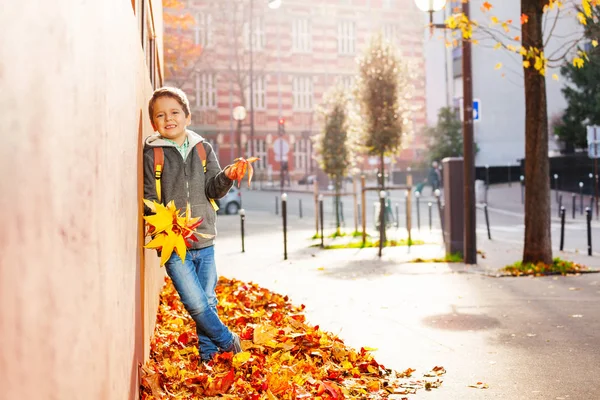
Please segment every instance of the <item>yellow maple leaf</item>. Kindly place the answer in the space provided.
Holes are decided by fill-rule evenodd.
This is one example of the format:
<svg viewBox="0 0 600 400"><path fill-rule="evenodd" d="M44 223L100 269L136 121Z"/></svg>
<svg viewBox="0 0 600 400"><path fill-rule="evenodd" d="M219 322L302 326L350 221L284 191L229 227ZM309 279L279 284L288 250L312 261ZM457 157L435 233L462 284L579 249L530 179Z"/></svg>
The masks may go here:
<svg viewBox="0 0 600 400"><path fill-rule="evenodd" d="M238 368L245 363L251 358L251 353L247 351L243 351L243 352L238 353L233 357L233 361L232 361L234 368Z"/></svg>
<svg viewBox="0 0 600 400"><path fill-rule="evenodd" d="M573 60L573 65L578 68L582 68L584 65L584 61L583 59L579 57L575 57Z"/></svg>
<svg viewBox="0 0 600 400"><path fill-rule="evenodd" d="M552 77L554 80L558 81L559 79L558 75L557 74L553 74Z"/></svg>
<svg viewBox="0 0 600 400"><path fill-rule="evenodd" d="M499 19L495 16L492 16L491 19L492 24L497 24L499 23Z"/></svg>
<svg viewBox="0 0 600 400"><path fill-rule="evenodd" d="M593 47L597 47L598 45L598 41L596 40L592 40L591 43Z"/></svg>
<svg viewBox="0 0 600 400"><path fill-rule="evenodd" d="M498 62L500 63L498 63L495 65L495 69L497 70L501 68L502 68L502 63Z"/></svg>
<svg viewBox="0 0 600 400"><path fill-rule="evenodd" d="M587 25L587 19L583 13L579 12L577 14L577 18L580 24L581 23L583 25Z"/></svg>
<svg viewBox="0 0 600 400"><path fill-rule="evenodd" d="M501 42L497 42L494 46L493 49L496 50L502 47L502 43Z"/></svg>
<svg viewBox="0 0 600 400"><path fill-rule="evenodd" d="M530 66L530 61L525 60L524 62L523 60L523 64L524 68L529 68Z"/></svg>

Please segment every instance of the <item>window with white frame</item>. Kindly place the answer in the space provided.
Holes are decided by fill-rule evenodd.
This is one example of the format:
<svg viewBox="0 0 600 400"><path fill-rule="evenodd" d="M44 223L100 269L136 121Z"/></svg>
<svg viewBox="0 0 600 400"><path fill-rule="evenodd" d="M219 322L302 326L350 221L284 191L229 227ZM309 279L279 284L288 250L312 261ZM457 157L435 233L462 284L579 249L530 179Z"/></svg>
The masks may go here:
<svg viewBox="0 0 600 400"><path fill-rule="evenodd" d="M264 22L264 18L262 16L258 16L253 18L253 28L252 47L253 51L258 51L263 50L266 44L266 39ZM248 23L245 23L244 26L244 37L243 35L245 49L249 49L249 30L250 28Z"/></svg>
<svg viewBox="0 0 600 400"><path fill-rule="evenodd" d="M267 164L268 160L267 157L268 153L267 152L266 141L263 139L254 139L254 154L251 154L252 149L251 148L251 142L249 139L247 142L246 149L246 153L250 156L255 156L260 158L254 164L253 162L253 167L257 169L262 170L266 169Z"/></svg>
<svg viewBox="0 0 600 400"><path fill-rule="evenodd" d="M266 91L265 76L253 76L253 107L256 109L266 109ZM249 109L250 106L250 87L251 86L247 85L246 94L246 104Z"/></svg>
<svg viewBox="0 0 600 400"><path fill-rule="evenodd" d="M399 28L397 24L385 24L382 29L382 34L384 39L389 42L392 43L396 43L398 39Z"/></svg>
<svg viewBox="0 0 600 400"><path fill-rule="evenodd" d="M354 84L354 76L348 75L344 76L340 76L338 79L339 84L345 89L348 90L352 89L352 88Z"/></svg>
<svg viewBox="0 0 600 400"><path fill-rule="evenodd" d="M311 26L309 18L297 18L293 20L292 27L292 47L293 51L302 52L306 51L307 52L311 50L312 46Z"/></svg>
<svg viewBox="0 0 600 400"><path fill-rule="evenodd" d="M216 77L214 73L196 73L196 107L201 108L217 108L217 103Z"/></svg>
<svg viewBox="0 0 600 400"><path fill-rule="evenodd" d="M355 54L356 25L357 24L353 21L338 21L338 54Z"/></svg>
<svg viewBox="0 0 600 400"><path fill-rule="evenodd" d="M207 13L198 13L196 16L196 24L194 28L195 38L195 44L200 45L204 47L211 47L213 40L213 36L212 15Z"/></svg>
<svg viewBox="0 0 600 400"><path fill-rule="evenodd" d="M293 78L292 92L293 96L293 106L294 110L312 110L313 104L313 81L311 76L297 76Z"/></svg>
<svg viewBox="0 0 600 400"><path fill-rule="evenodd" d="M311 147L310 139L297 139L294 144L294 164L296 169L304 171L307 170L309 160L308 160L310 145Z"/></svg>

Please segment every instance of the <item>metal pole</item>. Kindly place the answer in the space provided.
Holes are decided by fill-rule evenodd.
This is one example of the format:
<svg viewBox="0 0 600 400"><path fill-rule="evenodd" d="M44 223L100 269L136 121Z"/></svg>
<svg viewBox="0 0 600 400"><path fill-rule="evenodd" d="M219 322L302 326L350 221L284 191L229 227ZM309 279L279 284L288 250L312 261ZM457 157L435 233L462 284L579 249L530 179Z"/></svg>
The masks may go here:
<svg viewBox="0 0 600 400"><path fill-rule="evenodd" d="M432 203L430 202L428 202L428 206L429 222L429 226L430 234L432 231Z"/></svg>
<svg viewBox="0 0 600 400"><path fill-rule="evenodd" d="M558 199L558 204L559 214L559 218L560 216L560 211L562 208L562 195L560 195Z"/></svg>
<svg viewBox="0 0 600 400"><path fill-rule="evenodd" d="M411 229L410 222L410 205L408 201L406 203L406 221L408 236L408 246L409 250L412 243ZM407 199L410 195L410 193L407 193Z"/></svg>
<svg viewBox="0 0 600 400"><path fill-rule="evenodd" d="M366 213L366 197L364 187L365 189L365 177L363 174L361 177L361 203L362 207L361 208L362 230L362 240L363 246L366 242L366 218L367 220Z"/></svg>
<svg viewBox="0 0 600 400"><path fill-rule="evenodd" d="M318 209L319 211L318 204L318 183L316 179L313 183L314 193L314 202L315 218L316 234L314 235L318 236L319 232L319 214Z"/></svg>
<svg viewBox="0 0 600 400"><path fill-rule="evenodd" d="M575 219L576 213L576 195L574 194L572 194L572 218Z"/></svg>
<svg viewBox="0 0 600 400"><path fill-rule="evenodd" d="M488 208L487 204L484 204L484 210L486 223L488 236L488 239L491 240L491 234L489 221L489 217Z"/></svg>
<svg viewBox="0 0 600 400"><path fill-rule="evenodd" d="M250 155L254 155L254 135L255 131L254 122L254 107L253 66L253 42L254 40L253 15L254 0L250 0L249 19L249 72L250 110Z"/></svg>
<svg viewBox="0 0 600 400"><path fill-rule="evenodd" d="M587 206L585 212L586 210L587 229L587 233L588 251L588 255L591 256L592 254L592 250L591 229L591 211Z"/></svg>
<svg viewBox="0 0 600 400"><path fill-rule="evenodd" d="M522 175L520 176L521 188L521 203L524 204L524 176Z"/></svg>
<svg viewBox="0 0 600 400"><path fill-rule="evenodd" d="M358 214L357 193L357 185L356 178L355 175L352 179L353 183L353 196L354 216L354 232L358 232Z"/></svg>
<svg viewBox="0 0 600 400"><path fill-rule="evenodd" d="M563 251L564 247L564 239L565 223L565 219L566 211L564 207L561 207L560 210L561 225L560 240L560 251Z"/></svg>
<svg viewBox="0 0 600 400"><path fill-rule="evenodd" d="M245 236L245 211L244 209L240 209L239 213L240 215L241 233L241 237L242 253L246 252L245 251L245 240L244 242Z"/></svg>
<svg viewBox="0 0 600 400"><path fill-rule="evenodd" d="M397 202L395 206L396 216L396 227L399 227L399 205Z"/></svg>
<svg viewBox="0 0 600 400"><path fill-rule="evenodd" d="M275 214L278 215L279 213L279 201L278 196L275 196Z"/></svg>
<svg viewBox="0 0 600 400"><path fill-rule="evenodd" d="M584 212L583 199L583 182L579 182L580 192L580 212L582 216Z"/></svg>
<svg viewBox="0 0 600 400"><path fill-rule="evenodd" d="M553 175L554 179L554 185L556 201L558 202L558 196L559 198L558 189L558 174L555 174Z"/></svg>
<svg viewBox="0 0 600 400"><path fill-rule="evenodd" d="M382 255L382 251L384 243L385 235L385 217L384 219L385 211L385 198L386 194L384 190L379 191L380 201L380 214L379 219L380 217L379 234L380 232L379 239L379 259Z"/></svg>
<svg viewBox="0 0 600 400"><path fill-rule="evenodd" d="M323 196L319 195L318 199L319 205L320 226L321 234L321 248L324 248L324 225L323 200Z"/></svg>
<svg viewBox="0 0 600 400"><path fill-rule="evenodd" d="M474 161L473 128L473 102L472 61L471 42L463 37L462 42L462 61L464 116L463 119L463 146L464 168L464 241L464 259L466 264L477 264L475 196L474 187ZM462 6L463 14L467 19L470 19L470 2L463 2Z"/></svg>
<svg viewBox="0 0 600 400"><path fill-rule="evenodd" d="M303 218L302 209L302 199L299 199L299 218L301 219Z"/></svg>
<svg viewBox="0 0 600 400"><path fill-rule="evenodd" d="M416 192L418 193L415 193L416 197L416 202L417 220L417 227L420 233L420 194L417 194L420 192Z"/></svg>
<svg viewBox="0 0 600 400"><path fill-rule="evenodd" d="M282 216L283 228L284 253L284 260L287 260L287 195L285 192L281 197Z"/></svg>

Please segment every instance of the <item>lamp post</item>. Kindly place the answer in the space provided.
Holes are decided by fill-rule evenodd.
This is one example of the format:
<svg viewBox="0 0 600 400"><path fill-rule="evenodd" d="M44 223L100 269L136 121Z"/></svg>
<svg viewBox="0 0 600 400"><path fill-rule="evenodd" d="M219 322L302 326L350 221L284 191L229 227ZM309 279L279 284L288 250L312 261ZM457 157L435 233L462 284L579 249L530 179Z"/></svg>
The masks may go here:
<svg viewBox="0 0 600 400"><path fill-rule="evenodd" d="M233 117L237 122L236 142L237 142L238 153L237 157L243 157L242 145L241 136L242 121L246 118L246 109L242 106L238 106L233 109Z"/></svg>
<svg viewBox="0 0 600 400"><path fill-rule="evenodd" d="M474 179L474 171L473 116L473 97L472 74L471 42L463 37L462 42L462 67L463 89L463 152L464 168L463 173L464 189L464 259L466 264L476 264L477 260L476 245L476 225ZM429 13L430 29L437 28L446 29L445 24L433 24L433 12L438 11L444 8L446 4L446 0L415 0L417 7L421 10ZM463 14L466 18L470 18L470 11L469 2L462 2L462 10Z"/></svg>

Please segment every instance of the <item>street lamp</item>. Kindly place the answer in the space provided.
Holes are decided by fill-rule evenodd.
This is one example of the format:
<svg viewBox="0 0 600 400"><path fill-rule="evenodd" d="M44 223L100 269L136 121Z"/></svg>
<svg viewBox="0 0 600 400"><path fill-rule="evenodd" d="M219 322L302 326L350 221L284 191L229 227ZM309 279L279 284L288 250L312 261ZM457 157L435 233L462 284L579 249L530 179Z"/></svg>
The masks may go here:
<svg viewBox="0 0 600 400"><path fill-rule="evenodd" d="M245 118L247 113L246 114L246 109L242 106L238 106L233 109L233 117L237 122L237 141L238 153L238 157L243 157L242 147L241 134L242 122Z"/></svg>
<svg viewBox="0 0 600 400"><path fill-rule="evenodd" d="M471 42L463 37L462 42L462 67L463 89L463 151L464 169L463 173L464 189L464 259L466 264L476 264L477 260L476 245L475 202L474 179L475 172L474 159L473 128L473 102L472 69ZM420 10L430 13L430 28L446 28L445 24L433 24L433 12L438 11L444 8L446 4L446 0L415 0L415 3ZM470 9L468 0L462 3L462 10L463 14L466 18L470 18Z"/></svg>

